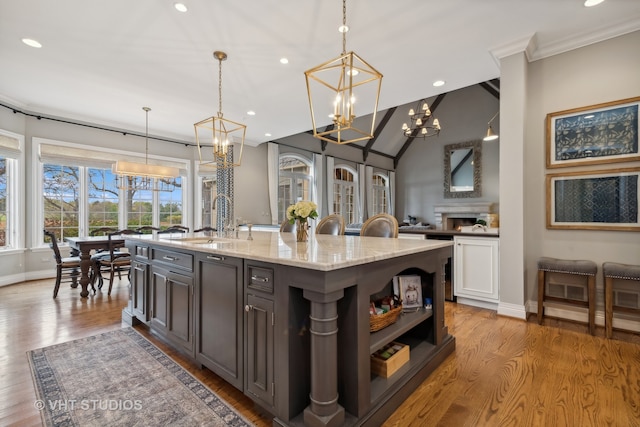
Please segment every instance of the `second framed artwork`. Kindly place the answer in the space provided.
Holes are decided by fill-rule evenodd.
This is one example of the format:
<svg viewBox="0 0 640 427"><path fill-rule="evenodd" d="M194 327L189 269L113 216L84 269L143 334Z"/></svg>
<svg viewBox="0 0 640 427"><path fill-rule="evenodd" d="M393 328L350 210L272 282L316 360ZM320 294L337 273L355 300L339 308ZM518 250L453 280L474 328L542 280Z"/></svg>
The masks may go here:
<svg viewBox="0 0 640 427"><path fill-rule="evenodd" d="M640 205L640 168L623 168L612 170L549 174L546 177L546 223L548 229L575 229L640 231L640 219L639 215Z"/></svg>
<svg viewBox="0 0 640 427"><path fill-rule="evenodd" d="M546 164L547 168L634 161L640 160L638 130L640 126L640 96L601 104L547 114L546 120Z"/></svg>

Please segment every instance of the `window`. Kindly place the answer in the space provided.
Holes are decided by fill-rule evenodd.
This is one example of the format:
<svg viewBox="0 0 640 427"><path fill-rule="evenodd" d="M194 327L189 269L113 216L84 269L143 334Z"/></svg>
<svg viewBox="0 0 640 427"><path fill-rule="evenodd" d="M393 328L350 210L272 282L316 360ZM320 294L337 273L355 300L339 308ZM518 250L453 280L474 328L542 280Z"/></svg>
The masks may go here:
<svg viewBox="0 0 640 427"><path fill-rule="evenodd" d="M356 189L355 174L356 172L345 166L340 166L334 168L333 201L333 212L342 215L347 224L356 223L355 202L355 193Z"/></svg>
<svg viewBox="0 0 640 427"><path fill-rule="evenodd" d="M312 162L300 156L290 154L280 155L279 162L279 177L278 200L278 222L282 222L285 219L287 206L302 200L312 200L311 188L312 178Z"/></svg>
<svg viewBox="0 0 640 427"><path fill-rule="evenodd" d="M184 210L186 197L185 178L188 168L188 161L179 164L167 159L166 164L185 170L184 175L177 178L178 188L171 192L118 189L116 177L111 170L112 163L121 158L137 159L134 154L104 148L99 150L94 147L48 140L34 137L33 157L35 170L40 170L41 178L34 203L38 208L34 222L41 231L34 236L34 245L41 245L45 242L42 227L54 231L61 243L65 237L88 235L93 230L100 227L112 227L117 229L132 228L148 225L164 228L174 225L187 225L182 222L186 217ZM164 164L159 160L155 161Z"/></svg>
<svg viewBox="0 0 640 427"><path fill-rule="evenodd" d="M79 236L79 208L80 186L80 168L51 164L43 164L43 204L44 228L54 232L58 240L62 242L65 237Z"/></svg>
<svg viewBox="0 0 640 427"><path fill-rule="evenodd" d="M89 184L88 189L89 193L88 220L88 233L90 234L95 229L103 227L110 227L119 229L119 191L116 185L115 175L108 169L88 168Z"/></svg>
<svg viewBox="0 0 640 427"><path fill-rule="evenodd" d="M24 156L22 149L24 142L24 136L0 130L0 250L14 249L24 247L24 241L22 229L24 218L24 190L22 190L24 183L20 181L19 171L24 167Z"/></svg>
<svg viewBox="0 0 640 427"><path fill-rule="evenodd" d="M371 204L373 212L370 214L371 216L382 213L388 213L388 178L381 174L377 173L372 176L372 186L371 190L372 204Z"/></svg>
<svg viewBox="0 0 640 427"><path fill-rule="evenodd" d="M159 222L160 228L164 229L176 225L182 225L182 188L181 184L182 178L180 177L176 179L176 188L170 192L159 192Z"/></svg>

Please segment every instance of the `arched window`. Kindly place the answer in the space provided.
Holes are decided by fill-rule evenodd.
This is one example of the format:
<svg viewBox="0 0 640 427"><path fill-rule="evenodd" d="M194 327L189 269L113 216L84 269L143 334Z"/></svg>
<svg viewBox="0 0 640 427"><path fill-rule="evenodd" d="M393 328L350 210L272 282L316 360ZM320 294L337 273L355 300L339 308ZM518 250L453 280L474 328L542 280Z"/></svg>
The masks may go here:
<svg viewBox="0 0 640 427"><path fill-rule="evenodd" d="M379 173L375 173L372 178L371 196L372 198L371 206L372 210L370 216L382 213L389 213L388 207L389 205L389 181L387 176Z"/></svg>
<svg viewBox="0 0 640 427"><path fill-rule="evenodd" d="M342 215L347 224L356 223L356 201L357 179L357 175L356 171L346 166L338 166L334 168L333 199L332 213L336 213Z"/></svg>
<svg viewBox="0 0 640 427"><path fill-rule="evenodd" d="M290 154L283 154L279 156L279 177L278 200L278 222L282 222L285 219L287 206L302 200L312 200L312 162L302 156Z"/></svg>

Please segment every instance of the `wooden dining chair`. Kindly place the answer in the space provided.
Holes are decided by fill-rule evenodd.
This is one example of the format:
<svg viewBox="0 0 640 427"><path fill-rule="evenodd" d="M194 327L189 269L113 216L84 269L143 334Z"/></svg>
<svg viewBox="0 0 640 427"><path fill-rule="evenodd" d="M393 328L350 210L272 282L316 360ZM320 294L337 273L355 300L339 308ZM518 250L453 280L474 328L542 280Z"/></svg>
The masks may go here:
<svg viewBox="0 0 640 427"><path fill-rule="evenodd" d="M316 234L343 235L345 231L345 223L344 219L341 215L337 214L330 214L319 221L316 227Z"/></svg>
<svg viewBox="0 0 640 427"><path fill-rule="evenodd" d="M45 229L43 234L50 239L49 244L54 254L54 258L56 262L56 281L54 286L53 297L55 299L58 293L60 285L63 281L70 283L77 283L80 276L80 256L66 257L62 257L58 246L56 237L54 233Z"/></svg>
<svg viewBox="0 0 640 427"><path fill-rule="evenodd" d="M395 217L389 214L381 213L383 214L378 214L371 217L365 221L361 229L360 235L363 236L379 237L398 238L398 223Z"/></svg>
<svg viewBox="0 0 640 427"><path fill-rule="evenodd" d="M173 225L165 229L157 231L158 234L169 233L186 233L190 231L189 227L187 227L179 225Z"/></svg>
<svg viewBox="0 0 640 427"><path fill-rule="evenodd" d="M160 231L161 230L157 227L151 226L142 226L135 229L135 231L137 231L141 233L142 234L151 234L151 233Z"/></svg>
<svg viewBox="0 0 640 427"><path fill-rule="evenodd" d="M119 245L114 242L115 238L125 235L138 235L143 234L136 230L125 229L114 232L108 234L108 253L106 250L103 255L99 257L95 260L93 265L95 274L92 280L92 287L95 280L99 280L98 289L101 289L103 284L103 273L109 272L109 281L108 296L111 292L115 274L118 273L118 277L121 279L121 273L125 270L130 281L131 258L131 254L128 252L119 251Z"/></svg>
<svg viewBox="0 0 640 427"><path fill-rule="evenodd" d="M209 226L207 226L197 229L194 230L194 233L201 232L213 232L217 231L217 229Z"/></svg>

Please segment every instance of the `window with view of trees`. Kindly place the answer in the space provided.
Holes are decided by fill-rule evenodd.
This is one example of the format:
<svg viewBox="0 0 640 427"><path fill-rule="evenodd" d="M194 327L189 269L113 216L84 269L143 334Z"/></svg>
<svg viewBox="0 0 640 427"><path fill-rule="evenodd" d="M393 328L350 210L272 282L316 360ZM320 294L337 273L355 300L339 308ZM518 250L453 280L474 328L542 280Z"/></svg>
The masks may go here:
<svg viewBox="0 0 640 427"><path fill-rule="evenodd" d="M7 188L8 180L7 167L8 159L0 156L0 247L7 247L8 223L8 186Z"/></svg>
<svg viewBox="0 0 640 427"><path fill-rule="evenodd" d="M79 236L79 209L80 187L80 168L68 166L48 164L43 164L43 206L44 228L54 232L57 238L62 241L66 237Z"/></svg>
<svg viewBox="0 0 640 427"><path fill-rule="evenodd" d="M312 162L302 157L288 154L280 156L279 163L278 213L278 219L281 223L285 218L286 214L286 210L288 206L302 200L311 200L311 188L312 176L311 172Z"/></svg>
<svg viewBox="0 0 640 427"><path fill-rule="evenodd" d="M154 197L154 191L138 190L122 190L117 188L116 178L110 169L95 168L80 166L68 166L45 163L43 167L43 212L44 228L53 231L61 242L67 237L89 234L92 230L102 227L112 227L117 229L128 228L134 229L141 226L154 224L154 215L157 215L161 229L173 225L182 225L183 210L181 177L177 179L178 188L172 192L158 192L158 197ZM118 223L122 210L126 219L126 227Z"/></svg>
<svg viewBox="0 0 640 427"><path fill-rule="evenodd" d="M114 175L110 169L106 169L88 168L89 184L88 188L89 194L88 218L89 234L95 229L106 227L118 228L119 200L119 191L116 184L116 180Z"/></svg>

